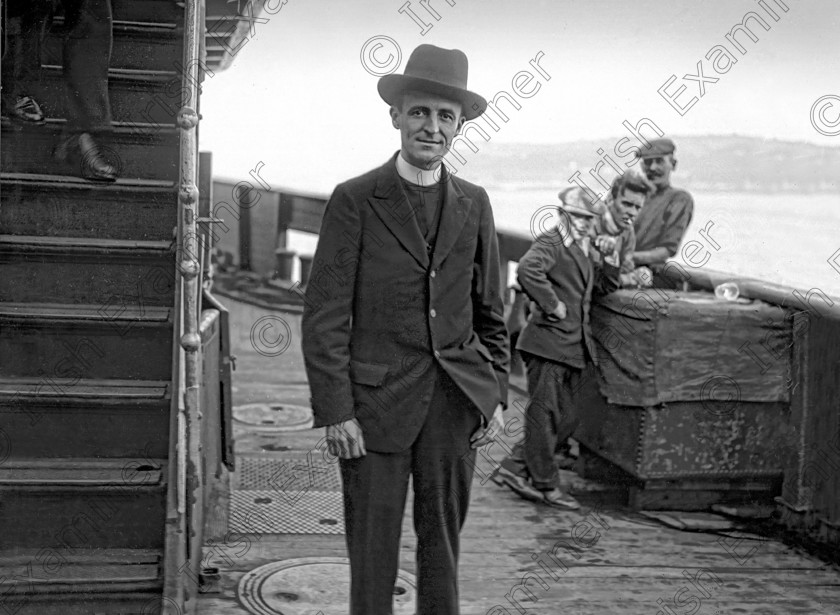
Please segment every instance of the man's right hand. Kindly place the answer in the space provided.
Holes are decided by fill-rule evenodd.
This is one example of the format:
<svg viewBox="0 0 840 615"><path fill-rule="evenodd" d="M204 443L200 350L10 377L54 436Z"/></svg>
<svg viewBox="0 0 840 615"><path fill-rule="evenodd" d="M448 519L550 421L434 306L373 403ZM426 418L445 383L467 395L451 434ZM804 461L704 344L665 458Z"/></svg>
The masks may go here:
<svg viewBox="0 0 840 615"><path fill-rule="evenodd" d="M326 426L326 435L328 447L331 454L343 459L357 458L365 455L366 453L362 431L361 427L355 418L332 425Z"/></svg>
<svg viewBox="0 0 840 615"><path fill-rule="evenodd" d="M567 315L567 310L565 305L563 301L558 301L558 305L555 308L549 315L561 320L565 319Z"/></svg>

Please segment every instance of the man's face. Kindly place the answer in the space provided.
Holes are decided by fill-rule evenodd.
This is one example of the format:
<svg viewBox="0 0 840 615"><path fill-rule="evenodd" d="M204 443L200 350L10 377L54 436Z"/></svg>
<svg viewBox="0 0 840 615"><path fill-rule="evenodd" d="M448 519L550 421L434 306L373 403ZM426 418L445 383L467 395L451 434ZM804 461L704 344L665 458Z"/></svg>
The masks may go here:
<svg viewBox="0 0 840 615"><path fill-rule="evenodd" d="M573 231L573 236L576 240L589 235L594 223L594 217L569 212L566 214L571 224Z"/></svg>
<svg viewBox="0 0 840 615"><path fill-rule="evenodd" d="M619 227L623 229L633 226L634 222L644 203L645 199L645 195L631 190L625 189L621 195L612 201L611 206L611 212L614 220Z"/></svg>
<svg viewBox="0 0 840 615"><path fill-rule="evenodd" d="M667 187L670 183L670 175L676 165L672 153L667 155L654 157L647 157L642 159L642 165L647 178L658 188Z"/></svg>
<svg viewBox="0 0 840 615"><path fill-rule="evenodd" d="M392 107L390 112L393 124L401 132L401 151L406 161L415 166L426 169L437 168L465 120L461 113L461 104L435 95L412 92L405 92L400 109Z"/></svg>

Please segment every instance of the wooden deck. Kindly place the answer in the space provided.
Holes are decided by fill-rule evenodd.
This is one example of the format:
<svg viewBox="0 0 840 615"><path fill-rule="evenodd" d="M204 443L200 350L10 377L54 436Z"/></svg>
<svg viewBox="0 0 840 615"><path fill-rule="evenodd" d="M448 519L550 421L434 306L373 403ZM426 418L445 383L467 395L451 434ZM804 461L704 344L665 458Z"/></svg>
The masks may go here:
<svg viewBox="0 0 840 615"><path fill-rule="evenodd" d="M460 571L461 611L464 615L565 614L702 615L767 614L835 614L840 612L840 570L780 541L722 525L717 531L681 531L669 528L643 515L601 503L610 492L576 479L576 485L589 491L580 497L587 506L579 512L560 511L522 500L507 489L477 478L462 539ZM305 380L299 348L299 317L223 300L231 309L232 341L238 369L234 374L234 405L276 398L279 391L287 390L289 403L300 403L301 385ZM208 615L236 615L249 613L237 600L236 589L242 575L266 563L293 558L319 556L345 557L343 535L261 534L226 548L221 514L213 514L205 547L206 564L221 568L220 592L200 595L199 612ZM274 435L239 429L236 444L237 456L280 456L262 448L269 443L276 449L305 452L317 447L321 429ZM255 322L272 314L283 319L293 334L289 349L278 357L267 357L254 352L250 332ZM415 541L409 501L404 524L401 567L413 574ZM346 607L340 610L323 609L323 615L345 614ZM479 470L486 472L492 464L486 458L479 463ZM224 493L214 507L217 513L225 508ZM503 453L498 446L488 457L500 459ZM707 523L716 520L710 515L699 520Z"/></svg>

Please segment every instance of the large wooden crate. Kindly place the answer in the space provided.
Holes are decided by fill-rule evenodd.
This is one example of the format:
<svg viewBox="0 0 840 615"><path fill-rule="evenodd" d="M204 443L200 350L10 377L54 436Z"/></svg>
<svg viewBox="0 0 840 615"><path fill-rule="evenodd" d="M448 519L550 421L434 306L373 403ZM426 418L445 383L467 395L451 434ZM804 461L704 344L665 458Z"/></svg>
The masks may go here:
<svg viewBox="0 0 840 615"><path fill-rule="evenodd" d="M584 448L584 458L593 454L623 470L632 479L631 503L638 508L704 509L712 504L762 500L769 503L780 492L784 470L790 463L795 438L789 423L793 371L791 365L793 326L787 311L759 301L732 303L716 301L711 294L653 290L649 291L618 291L592 308L592 326L598 345L600 368L588 370L579 390L580 427L577 436ZM772 361L756 353L765 349Z"/></svg>

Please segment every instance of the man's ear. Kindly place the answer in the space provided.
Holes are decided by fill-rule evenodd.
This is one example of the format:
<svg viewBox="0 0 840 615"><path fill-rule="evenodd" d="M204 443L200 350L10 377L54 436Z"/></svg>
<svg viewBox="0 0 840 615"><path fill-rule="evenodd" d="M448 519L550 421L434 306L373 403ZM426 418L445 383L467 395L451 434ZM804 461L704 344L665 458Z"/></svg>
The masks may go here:
<svg viewBox="0 0 840 615"><path fill-rule="evenodd" d="M672 155L672 171L676 169L677 165L677 159L675 159Z"/></svg>
<svg viewBox="0 0 840 615"><path fill-rule="evenodd" d="M457 134L461 132L462 128L466 121L465 115L461 115L459 119L457 128L456 133Z"/></svg>
<svg viewBox="0 0 840 615"><path fill-rule="evenodd" d="M395 106L391 106L389 112L392 122L393 127L396 129L400 129L399 120L400 112Z"/></svg>

